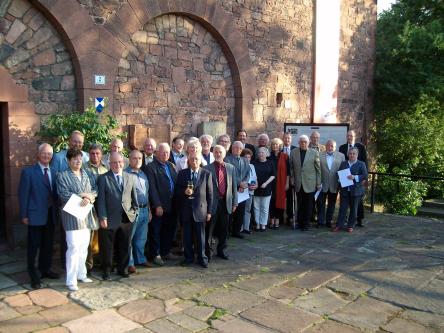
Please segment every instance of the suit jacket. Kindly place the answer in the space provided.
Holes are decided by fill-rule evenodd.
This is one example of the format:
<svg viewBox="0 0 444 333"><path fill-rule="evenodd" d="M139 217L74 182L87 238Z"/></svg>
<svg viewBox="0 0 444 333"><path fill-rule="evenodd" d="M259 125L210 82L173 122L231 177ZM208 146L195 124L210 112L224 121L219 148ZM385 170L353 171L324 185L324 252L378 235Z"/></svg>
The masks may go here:
<svg viewBox="0 0 444 333"><path fill-rule="evenodd" d="M351 174L358 177L359 181L353 180L353 185L347 187L341 188L341 195L360 196L364 195L365 189L362 183L365 180L367 180L368 176L367 168L364 162L357 160L355 164L353 164L351 168L350 167L348 161L342 161L339 170L350 169Z"/></svg>
<svg viewBox="0 0 444 333"><path fill-rule="evenodd" d="M233 210L233 206L238 206L237 199L237 189L238 185L236 181L236 173L235 169L231 164L225 163L226 175L226 207L229 215ZM218 200L218 178L216 173L215 162L203 167L207 170L211 172L213 184L214 197L213 204L212 215L216 214L217 210Z"/></svg>
<svg viewBox="0 0 444 333"><path fill-rule="evenodd" d="M168 177L164 168L162 164L155 158L145 169L149 182L149 194L151 207L154 209L160 206L164 211L168 213L172 211L173 205L174 187L172 192L170 189L170 183ZM175 166L171 162L167 161L166 164L168 168L174 184L176 183L177 176L177 172Z"/></svg>
<svg viewBox="0 0 444 333"><path fill-rule="evenodd" d="M358 160L364 162L367 168L368 168L368 164L367 157L366 147L362 144L358 142L357 141L354 145L354 147L358 148ZM346 160L348 160L348 143L345 143L339 147L339 153L340 151L343 155L344 154Z"/></svg>
<svg viewBox="0 0 444 333"><path fill-rule="evenodd" d="M145 152L142 152L143 156L142 154L142 168L147 166L146 159L147 161L147 156ZM152 157L154 161L154 154Z"/></svg>
<svg viewBox="0 0 444 333"><path fill-rule="evenodd" d="M290 154L292 150L293 151L296 147L297 146L291 145L290 146ZM280 151L282 152L285 150L283 149Z"/></svg>
<svg viewBox="0 0 444 333"><path fill-rule="evenodd" d="M327 192L336 193L338 189L339 184L338 183L338 176L337 172L341 164L341 162L345 160L344 154L335 151L333 154L333 161L330 169L328 168L327 159L327 152L325 151L320 153L320 163L321 171L322 191Z"/></svg>
<svg viewBox="0 0 444 333"><path fill-rule="evenodd" d="M98 177L98 196L97 201L98 215L100 219L107 219L108 223L108 228L115 229L119 227L120 223L134 222L137 216L138 211L138 207L135 177L132 175L124 171L122 174L123 190L121 190L115 179L114 173L111 170L106 173Z"/></svg>
<svg viewBox="0 0 444 333"><path fill-rule="evenodd" d="M90 193L93 198L92 204L97 196L96 184L95 181L91 179L85 169L81 169L81 178L80 181L68 167L68 169L57 174L57 189L59 196L61 207L62 209L73 194ZM66 212L61 209L60 214L63 227L65 231L78 230L87 228L93 230L97 230L99 226L93 215L93 210L91 210L85 220L81 220Z"/></svg>
<svg viewBox="0 0 444 333"><path fill-rule="evenodd" d="M309 144L309 148L316 150L319 152L325 152L326 150L326 146L322 144L318 144L317 148L316 146L311 146L313 145Z"/></svg>
<svg viewBox="0 0 444 333"><path fill-rule="evenodd" d="M23 169L21 174L18 192L19 196L20 216L21 219L25 218L29 218L29 225L34 226L41 226L46 225L48 217L48 210L50 204L56 205L57 201L56 178L56 170L50 167L51 179L51 185L49 188L44 181L44 176L39 164L37 162L36 164L27 168ZM54 213L53 217L55 222L55 208L51 211Z"/></svg>
<svg viewBox="0 0 444 333"><path fill-rule="evenodd" d="M54 154L54 155L51 161L51 167L54 168L56 172L58 172L65 171L68 167L68 162L66 157L67 151L68 150L62 150L59 152ZM88 152L82 151L82 164L85 165L89 160L89 156Z"/></svg>
<svg viewBox="0 0 444 333"><path fill-rule="evenodd" d="M227 155L225 159L225 162L229 163L235 167L236 173L236 181L238 185L241 182L248 182L250 170L249 165L249 163L247 159L243 157L240 157L238 161L235 156L231 155Z"/></svg>
<svg viewBox="0 0 444 333"><path fill-rule="evenodd" d="M190 199L184 193L189 181L191 180L191 169L187 168L182 170L178 173L175 191L175 196L179 211L181 221L189 219L189 210L191 207L194 221L197 222L205 222L207 214L211 214L214 199L213 192L213 187L212 176L210 172L202 168L199 168L197 179L195 182L193 195L194 199Z"/></svg>
<svg viewBox="0 0 444 333"><path fill-rule="evenodd" d="M319 155L318 151L308 148L305 157L303 165L301 167L300 148L292 150L290 157L290 166L291 176L294 181L295 190L298 192L301 190L301 185L303 188L306 192L315 192L317 186L321 185L321 177Z"/></svg>

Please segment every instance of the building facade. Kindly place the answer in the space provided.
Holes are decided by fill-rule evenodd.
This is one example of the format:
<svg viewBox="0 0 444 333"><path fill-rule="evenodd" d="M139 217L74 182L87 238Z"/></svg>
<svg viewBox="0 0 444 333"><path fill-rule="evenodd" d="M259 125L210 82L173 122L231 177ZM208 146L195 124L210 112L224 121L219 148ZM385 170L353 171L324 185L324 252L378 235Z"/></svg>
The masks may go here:
<svg viewBox="0 0 444 333"><path fill-rule="evenodd" d="M201 124L218 122L232 135L236 129L245 128L252 139L260 133L266 132L273 137L282 134L284 123L336 122L349 123L364 142L372 119L372 88L376 18L376 0L61 0L3 0L0 4L0 101L2 141L0 183L2 190L0 229L10 242L22 238L18 219L17 186L21 168L34 162L38 138L34 135L49 114L80 111L95 97L106 97L106 111L119 121L122 131L129 132L128 142L138 147L145 136L150 135L166 141L177 135L196 135Z"/></svg>

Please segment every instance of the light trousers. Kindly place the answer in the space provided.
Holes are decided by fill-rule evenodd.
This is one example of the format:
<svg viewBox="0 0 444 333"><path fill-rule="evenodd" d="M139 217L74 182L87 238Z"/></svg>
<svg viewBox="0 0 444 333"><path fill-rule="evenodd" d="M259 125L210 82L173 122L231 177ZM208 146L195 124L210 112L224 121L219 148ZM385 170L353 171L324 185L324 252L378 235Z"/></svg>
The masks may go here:
<svg viewBox="0 0 444 333"><path fill-rule="evenodd" d="M131 240L129 254L129 261L128 266L140 265L145 264L147 260L144 253L146 243L148 235L148 222L149 216L148 207L143 208L139 208L138 216L132 227Z"/></svg>
<svg viewBox="0 0 444 333"><path fill-rule="evenodd" d="M251 212L251 208L253 200L253 196L250 194L249 198L246 202L245 207L244 219L243 224L243 230L249 231L250 229Z"/></svg>
<svg viewBox="0 0 444 333"><path fill-rule="evenodd" d="M257 225L257 226L262 225L267 225L268 221L269 211L269 207L270 203L271 195L269 196L253 196L255 220Z"/></svg>
<svg viewBox="0 0 444 333"><path fill-rule="evenodd" d="M74 230L66 231L66 240L67 244L66 259L66 286L77 286L77 280L85 279L87 276L86 264L86 260L88 253L88 248L90 241L91 230L86 228L87 229Z"/></svg>

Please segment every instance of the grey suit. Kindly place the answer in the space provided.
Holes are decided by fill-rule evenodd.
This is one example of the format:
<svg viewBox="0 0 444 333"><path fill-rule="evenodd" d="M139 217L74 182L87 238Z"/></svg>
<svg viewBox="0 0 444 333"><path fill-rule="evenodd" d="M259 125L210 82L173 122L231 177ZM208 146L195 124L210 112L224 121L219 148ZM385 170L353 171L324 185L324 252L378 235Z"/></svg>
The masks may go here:
<svg viewBox="0 0 444 333"><path fill-rule="evenodd" d="M112 260L114 251L114 247L116 248L117 268L119 274L124 274L129 260L129 251L132 222L134 222L137 216L138 208L136 186L134 176L126 172L122 172L123 189L118 185L113 172L109 171L99 176L98 183L98 200L97 198L98 213L100 220L107 220L108 225L107 229L99 228L99 243L103 269L105 274L109 274L112 266Z"/></svg>
<svg viewBox="0 0 444 333"><path fill-rule="evenodd" d="M336 202L338 191L338 177L337 172L339 169L341 162L345 160L345 158L343 154L339 152L333 152L331 167L329 169L327 158L327 152L320 152L321 180L322 178L322 191L319 196L318 201L318 225L327 225L327 227L331 227L331 223L333 218ZM328 207L326 212L326 198L328 202Z"/></svg>

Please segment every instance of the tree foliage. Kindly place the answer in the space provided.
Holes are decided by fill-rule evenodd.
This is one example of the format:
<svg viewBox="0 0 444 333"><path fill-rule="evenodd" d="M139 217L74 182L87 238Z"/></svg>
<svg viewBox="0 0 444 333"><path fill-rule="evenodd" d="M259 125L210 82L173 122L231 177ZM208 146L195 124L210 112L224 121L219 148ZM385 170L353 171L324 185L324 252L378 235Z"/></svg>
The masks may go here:
<svg viewBox="0 0 444 333"><path fill-rule="evenodd" d="M375 137L378 149L378 162L386 172L400 172L413 175L444 176L444 60L444 0L399 0L390 10L382 13L378 18L376 52L375 112L376 122ZM396 212L393 202L402 201L400 197L395 198L396 192L402 190L405 200L410 200L413 207L419 205L418 196L435 195L444 196L444 182L428 182L428 195L423 185L416 186L413 182L404 181L398 186L393 186L394 182L386 181L380 184L386 200L391 200L392 208ZM414 213L416 209L403 209L404 213ZM408 188L415 190L417 195L411 196ZM391 188L392 196L388 196Z"/></svg>
<svg viewBox="0 0 444 333"><path fill-rule="evenodd" d="M67 148L70 134L75 130L79 130L85 135L84 146L86 149L93 143L98 143L102 145L105 153L107 152L112 139L118 137L120 138L125 137L125 134L114 134L114 132L119 126L117 120L111 116L97 113L93 105L89 105L83 113L75 112L64 114L53 114L49 116L41 126L40 131L36 134L44 140L53 144L54 150L56 152Z"/></svg>

